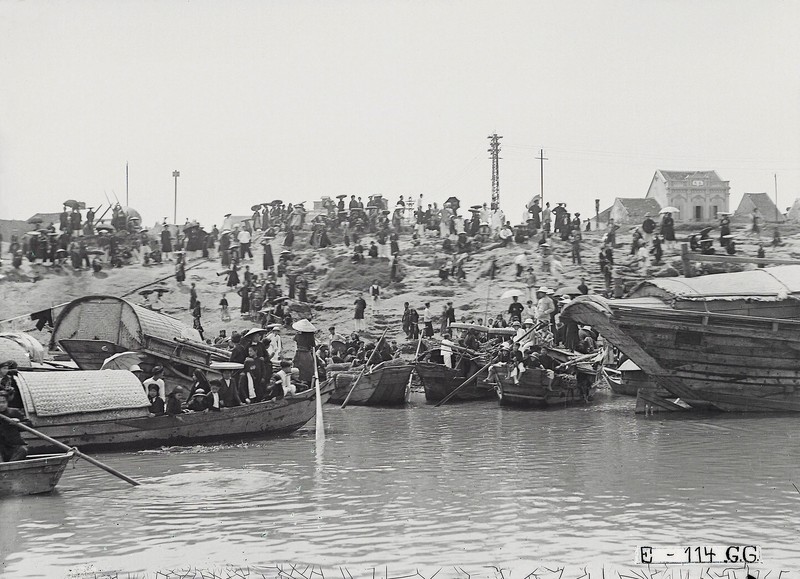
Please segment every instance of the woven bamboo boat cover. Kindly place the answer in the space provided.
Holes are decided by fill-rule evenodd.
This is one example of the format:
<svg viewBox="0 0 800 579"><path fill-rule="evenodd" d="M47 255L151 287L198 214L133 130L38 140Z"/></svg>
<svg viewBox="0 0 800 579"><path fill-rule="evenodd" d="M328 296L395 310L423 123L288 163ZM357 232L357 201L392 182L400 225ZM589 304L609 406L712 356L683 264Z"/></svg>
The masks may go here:
<svg viewBox="0 0 800 579"><path fill-rule="evenodd" d="M43 417L73 414L99 413L107 411L145 408L149 406L149 401L138 379L130 372L122 370L100 370L96 371L55 372L21 372L18 381L27 412Z"/></svg>
<svg viewBox="0 0 800 579"><path fill-rule="evenodd" d="M25 349L13 341L5 339L0 339L0 362L11 360L15 361L20 367L30 367L30 359Z"/></svg>

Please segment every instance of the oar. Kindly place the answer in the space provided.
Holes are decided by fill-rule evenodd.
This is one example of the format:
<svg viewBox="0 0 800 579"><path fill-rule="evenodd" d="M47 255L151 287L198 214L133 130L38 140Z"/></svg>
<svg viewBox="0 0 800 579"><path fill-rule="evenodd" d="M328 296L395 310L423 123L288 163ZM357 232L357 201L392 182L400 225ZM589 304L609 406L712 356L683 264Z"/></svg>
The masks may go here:
<svg viewBox="0 0 800 579"><path fill-rule="evenodd" d="M468 378L460 385L452 391L444 398L437 403L436 403L434 407L438 407L444 404L456 394L460 389L468 384L474 380L480 373L489 368L494 362L494 360L490 360L487 364Z"/></svg>
<svg viewBox="0 0 800 579"><path fill-rule="evenodd" d="M76 448L71 447L48 436L43 433L20 422L16 422L10 418L0 414L1 419L44 440L52 445L67 451L74 451L75 455L119 478L127 482L132 485L137 486L141 484L137 481L99 461L83 453Z"/></svg>
<svg viewBox="0 0 800 579"><path fill-rule="evenodd" d="M321 396L319 375L317 361L317 353L316 348L313 349L314 365L314 377L316 401L316 421L315 436L317 441L324 441L325 437Z"/></svg>
<svg viewBox="0 0 800 579"><path fill-rule="evenodd" d="M407 404L410 401L411 385L413 377L413 370L411 374L410 374L408 382L406 386L406 391L405 400ZM418 343L416 349L414 360L415 364L416 364L419 354L421 344L422 336L420 335L418 339Z"/></svg>
<svg viewBox="0 0 800 579"><path fill-rule="evenodd" d="M375 353L378 349L380 342L384 337L388 330L388 328L386 328L377 342L375 347L372 351L361 372L357 378L354 382L351 388L341 406L342 410L346 407L352 394L361 378L362 378L370 363Z"/></svg>

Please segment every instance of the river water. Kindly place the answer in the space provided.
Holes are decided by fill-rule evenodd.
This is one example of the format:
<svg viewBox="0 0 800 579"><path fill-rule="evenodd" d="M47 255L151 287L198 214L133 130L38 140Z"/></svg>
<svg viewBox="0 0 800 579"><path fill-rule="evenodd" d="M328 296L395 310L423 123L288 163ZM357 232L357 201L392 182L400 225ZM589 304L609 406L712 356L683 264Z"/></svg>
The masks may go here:
<svg viewBox="0 0 800 579"><path fill-rule="evenodd" d="M633 415L634 400L608 394L589 407L536 411L499 408L495 401L433 407L420 400L403 409L325 406L326 443L318 450L312 424L289 438L139 452L101 454L96 456L146 484L136 489L81 461L67 470L53 495L0 500L0 568L8 577L60 577L84 571L153 572L180 566L265 565L277 562L303 562L334 568L365 569L376 565L396 570L455 565L470 569L493 565L515 568L537 561L568 565L595 563L632 566L636 545L760 544L766 568L800 569L799 535L800 483L800 421L797 416L751 416L707 415L642 417Z"/></svg>

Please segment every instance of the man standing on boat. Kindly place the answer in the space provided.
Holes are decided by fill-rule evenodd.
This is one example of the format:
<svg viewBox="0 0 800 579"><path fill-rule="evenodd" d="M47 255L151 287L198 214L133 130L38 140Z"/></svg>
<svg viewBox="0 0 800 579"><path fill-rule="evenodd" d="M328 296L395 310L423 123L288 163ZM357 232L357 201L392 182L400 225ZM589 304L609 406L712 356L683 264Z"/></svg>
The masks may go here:
<svg viewBox="0 0 800 579"><path fill-rule="evenodd" d="M7 462L23 460L27 457L28 449L21 436L19 428L14 424L9 423L5 420L0 420L0 462ZM8 402L7 395L4 391L0 391L0 415L15 422L20 422L26 419L25 414L20 410L8 407Z"/></svg>

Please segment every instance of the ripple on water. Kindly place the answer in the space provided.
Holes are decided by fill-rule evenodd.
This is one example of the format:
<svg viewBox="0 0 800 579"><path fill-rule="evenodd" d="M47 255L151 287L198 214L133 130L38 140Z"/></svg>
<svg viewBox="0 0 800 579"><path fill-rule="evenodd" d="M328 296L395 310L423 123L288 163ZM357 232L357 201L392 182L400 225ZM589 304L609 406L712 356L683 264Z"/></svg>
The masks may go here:
<svg viewBox="0 0 800 579"><path fill-rule="evenodd" d="M60 576L65 568L90 562L98 568L140 571L191 562L269 564L276 561L308 561L329 565L403 564L472 566L526 559L578 564L592 561L629 562L633 547L643 541L665 544L759 542L774 564L800 560L795 517L800 498L790 481L800 481L800 448L790 442L800 437L800 423L789 417L736 418L708 416L686 419L639 419L631 415L631 401L612 398L593 407L547 412L518 412L487 403L466 404L439 409L423 406L408 409L326 408L327 440L322 457L315 456L313 429L285 439L205 446L197 445L97 457L147 484L131 489L82 462L66 471L58 492L48 497L28 497L0 502L0 518L19 521L0 541L9 550L4 563L10 576Z"/></svg>

